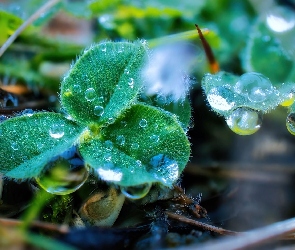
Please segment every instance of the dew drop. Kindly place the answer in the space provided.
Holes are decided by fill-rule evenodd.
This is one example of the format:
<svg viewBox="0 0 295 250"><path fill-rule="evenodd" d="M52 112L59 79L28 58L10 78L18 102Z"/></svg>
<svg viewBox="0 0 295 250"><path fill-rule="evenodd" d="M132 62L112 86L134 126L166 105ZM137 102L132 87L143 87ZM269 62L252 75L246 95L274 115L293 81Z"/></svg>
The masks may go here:
<svg viewBox="0 0 295 250"><path fill-rule="evenodd" d="M16 142L12 142L11 144L11 148L14 150L18 150L19 148L18 144Z"/></svg>
<svg viewBox="0 0 295 250"><path fill-rule="evenodd" d="M140 160L136 160L136 163L138 167L141 167L142 166L142 162Z"/></svg>
<svg viewBox="0 0 295 250"><path fill-rule="evenodd" d="M85 92L85 99L88 101L92 101L96 98L96 94L94 88L88 88Z"/></svg>
<svg viewBox="0 0 295 250"><path fill-rule="evenodd" d="M130 78L128 82L129 87L133 88L134 86L134 79L132 78Z"/></svg>
<svg viewBox="0 0 295 250"><path fill-rule="evenodd" d="M153 142L157 143L155 142L159 142L159 136L154 134L155 135L150 136L150 138Z"/></svg>
<svg viewBox="0 0 295 250"><path fill-rule="evenodd" d="M113 145L112 141L108 140L104 142L106 143L105 144L106 150L111 151L113 149Z"/></svg>
<svg viewBox="0 0 295 250"><path fill-rule="evenodd" d="M104 103L104 97L102 96L101 95L98 99L99 104L100 103Z"/></svg>
<svg viewBox="0 0 295 250"><path fill-rule="evenodd" d="M117 144L123 146L125 143L125 137L122 135L120 135L116 137L116 140Z"/></svg>
<svg viewBox="0 0 295 250"><path fill-rule="evenodd" d="M243 107L235 109L226 119L226 122L230 129L237 134L242 135L250 135L258 131L262 123L262 113L258 111L249 108Z"/></svg>
<svg viewBox="0 0 295 250"><path fill-rule="evenodd" d="M145 119L141 119L139 123L139 125L141 128L145 128L147 125L147 120Z"/></svg>
<svg viewBox="0 0 295 250"><path fill-rule="evenodd" d="M287 107L291 106L294 102L295 101L295 97L294 93L290 93L283 102L280 103L281 106Z"/></svg>
<svg viewBox="0 0 295 250"><path fill-rule="evenodd" d="M112 158L112 154L110 153L106 153L104 156L104 160L108 162L111 162Z"/></svg>
<svg viewBox="0 0 295 250"><path fill-rule="evenodd" d="M96 116L100 116L103 115L104 111L104 108L101 106L95 106L94 109L94 113Z"/></svg>
<svg viewBox="0 0 295 250"><path fill-rule="evenodd" d="M134 150L139 148L139 144L137 143L132 143L131 145L131 149L133 149Z"/></svg>
<svg viewBox="0 0 295 250"><path fill-rule="evenodd" d="M22 115L24 116L28 116L29 117L33 115L34 113L35 112L31 109L26 109L22 111Z"/></svg>
<svg viewBox="0 0 295 250"><path fill-rule="evenodd" d="M70 161L60 157L57 159L49 162L45 167L45 169L39 176L35 178L37 183L46 191L53 194L58 195L64 195L69 194L74 192L82 186L88 177L88 167L84 165L83 161L74 161L70 162ZM77 165L72 163L80 163Z"/></svg>
<svg viewBox="0 0 295 250"><path fill-rule="evenodd" d="M74 84L72 89L74 93L81 93L81 86L79 84L75 84L75 86Z"/></svg>
<svg viewBox="0 0 295 250"><path fill-rule="evenodd" d="M147 195L148 194L150 190L152 185L149 183L144 183L144 184L133 186L121 187L121 191L123 195L127 198L132 199L140 199Z"/></svg>
<svg viewBox="0 0 295 250"><path fill-rule="evenodd" d="M124 70L124 73L128 75L130 73L128 69L126 67Z"/></svg>
<svg viewBox="0 0 295 250"><path fill-rule="evenodd" d="M179 174L179 170L178 165L176 161L169 158L166 155L162 154L155 155L157 156L152 157L147 167L147 171L151 173L154 177L156 179L160 182L167 186L171 186L178 178Z"/></svg>
<svg viewBox="0 0 295 250"><path fill-rule="evenodd" d="M295 135L295 113L290 113L287 117L286 122L286 126L288 131L293 135Z"/></svg>
<svg viewBox="0 0 295 250"><path fill-rule="evenodd" d="M101 49L102 52L106 52L107 51L106 44L102 44L100 45Z"/></svg>
<svg viewBox="0 0 295 250"><path fill-rule="evenodd" d="M49 131L50 136L53 138L58 139L64 136L64 124L56 124L52 125Z"/></svg>
<svg viewBox="0 0 295 250"><path fill-rule="evenodd" d="M109 119L108 117L108 122L107 123L109 124L113 124L114 123L114 119L115 118L111 117Z"/></svg>
<svg viewBox="0 0 295 250"><path fill-rule="evenodd" d="M287 8L281 7L276 7L269 11L266 18L266 22L268 26L272 31L280 33L283 32L287 32L291 30L295 27L295 16L293 11Z"/></svg>
<svg viewBox="0 0 295 250"><path fill-rule="evenodd" d="M266 99L269 94L273 93L274 89L269 79L263 75L259 73L254 72L250 72L242 75L241 76L236 84L234 88L237 93L246 96L250 101L255 102L262 102Z"/></svg>

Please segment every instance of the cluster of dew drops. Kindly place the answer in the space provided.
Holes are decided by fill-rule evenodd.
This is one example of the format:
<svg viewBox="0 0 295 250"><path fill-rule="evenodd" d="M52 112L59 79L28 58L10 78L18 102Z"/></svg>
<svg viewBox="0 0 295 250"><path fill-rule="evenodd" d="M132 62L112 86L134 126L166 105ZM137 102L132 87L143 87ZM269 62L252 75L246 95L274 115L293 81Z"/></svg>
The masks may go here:
<svg viewBox="0 0 295 250"><path fill-rule="evenodd" d="M207 95L207 99L212 108L228 113L225 117L226 123L231 130L237 134L242 135L249 135L253 134L259 130L261 126L264 111L267 109L268 102L268 98L272 98L280 100L280 92L275 88L267 77L259 73L253 72L242 74L234 85L229 86L225 85L225 86L214 87L210 89ZM291 113L287 116L286 123L287 129L291 134L295 135L295 113ZM294 93L290 92L279 104L286 107L292 105L295 99ZM241 96L246 100L243 105L240 105L235 102L236 97L234 93L236 93ZM226 93L226 88L228 88L228 93Z"/></svg>

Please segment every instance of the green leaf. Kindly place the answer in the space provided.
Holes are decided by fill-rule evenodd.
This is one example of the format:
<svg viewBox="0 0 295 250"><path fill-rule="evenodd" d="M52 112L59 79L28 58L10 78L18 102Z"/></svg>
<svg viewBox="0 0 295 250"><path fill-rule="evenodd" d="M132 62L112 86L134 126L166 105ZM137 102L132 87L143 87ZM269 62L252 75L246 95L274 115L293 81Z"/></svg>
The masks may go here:
<svg viewBox="0 0 295 250"><path fill-rule="evenodd" d="M283 92L281 94L276 87L275 88L268 78L261 74L255 72L251 72L238 76L224 72L219 72L216 74L206 74L202 80L202 86L205 92L208 101L212 109L221 115L226 117L230 115L232 111L240 107L245 107L259 111L266 112L273 109L283 101L287 99L286 97L290 91L291 84L286 84L284 87L279 89Z"/></svg>
<svg viewBox="0 0 295 250"><path fill-rule="evenodd" d="M42 112L27 116L20 116L9 119L0 124L0 163L1 161L0 172L5 174L6 176L16 178L28 178L37 176L42 170L42 169L51 158L61 153L73 145L84 129L74 122L67 119L59 113Z"/></svg>
<svg viewBox="0 0 295 250"><path fill-rule="evenodd" d="M100 177L105 180L116 183L122 186L131 186L154 182L160 182L166 186L171 186L180 175L188 161L190 154L190 144L186 136L177 119L170 113L157 108L142 104L138 104L131 107L125 114L121 116L112 124L101 130L101 138L92 139L91 137L86 138L80 145L80 152L85 160L92 168L96 169Z"/></svg>
<svg viewBox="0 0 295 250"><path fill-rule="evenodd" d="M3 45L10 35L12 35L19 26L23 23L22 19L10 13L3 11L0 10L0 31L1 29L0 38L0 45Z"/></svg>
<svg viewBox="0 0 295 250"><path fill-rule="evenodd" d="M244 55L244 64L247 71L254 71L259 72L263 74L269 78L276 87L282 83L288 80L294 66L293 55L288 52L294 50L289 48L284 48L284 44L288 44L292 45L292 41L290 44L290 39L287 39L287 43L283 41L286 39L281 38L279 32L275 32L271 30L268 26L266 22L266 16L264 12L263 15L258 19L250 33L251 34L247 43L246 51ZM292 35L294 38L294 30Z"/></svg>
<svg viewBox="0 0 295 250"><path fill-rule="evenodd" d="M101 124L112 122L114 120L135 101L138 93L141 87L141 68L145 60L146 54L146 48L139 42L134 43L122 42L108 42L95 45L84 51L82 55L72 67L68 74L64 79L61 86L61 98L62 104L67 112L76 120L81 123L89 125L90 123Z"/></svg>

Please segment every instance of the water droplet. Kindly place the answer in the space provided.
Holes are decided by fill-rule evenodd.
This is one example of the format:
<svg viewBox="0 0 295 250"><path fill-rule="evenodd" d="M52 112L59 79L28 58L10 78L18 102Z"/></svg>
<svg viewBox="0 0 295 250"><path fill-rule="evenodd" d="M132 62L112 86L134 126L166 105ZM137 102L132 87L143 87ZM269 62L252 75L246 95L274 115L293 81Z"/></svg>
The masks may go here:
<svg viewBox="0 0 295 250"><path fill-rule="evenodd" d="M88 177L88 168L84 165L83 161L79 161L83 164L76 165L72 164L67 160L63 158L58 157L57 159L49 162L45 167L45 169L39 176L35 178L37 183L46 191L53 194L58 195L64 195L72 193L81 187L84 183Z"/></svg>
<svg viewBox="0 0 295 250"><path fill-rule="evenodd" d="M113 145L112 141L108 140L104 142L106 143L105 144L106 150L111 151L113 149Z"/></svg>
<svg viewBox="0 0 295 250"><path fill-rule="evenodd" d="M96 116L100 116L103 115L104 111L104 108L101 106L95 106L94 109L94 113Z"/></svg>
<svg viewBox="0 0 295 250"><path fill-rule="evenodd" d="M110 153L106 153L104 156L104 160L108 162L111 162L112 158L112 154Z"/></svg>
<svg viewBox="0 0 295 250"><path fill-rule="evenodd" d="M126 67L124 70L124 73L128 75L130 72Z"/></svg>
<svg viewBox="0 0 295 250"><path fill-rule="evenodd" d="M262 116L261 112L249 108L241 107L243 108L238 108L233 111L226 119L226 122L230 129L234 132L240 135L250 135L256 132L260 127L262 123Z"/></svg>
<svg viewBox="0 0 295 250"><path fill-rule="evenodd" d="M295 135L295 113L290 113L287 117L286 122L286 126L288 131L293 135Z"/></svg>
<svg viewBox="0 0 295 250"><path fill-rule="evenodd" d="M295 97L294 93L289 93L291 94L287 95L286 99L282 102L279 104L282 106L287 107L291 106L294 102L295 101Z"/></svg>
<svg viewBox="0 0 295 250"><path fill-rule="evenodd" d="M106 52L107 51L106 44L104 43L102 44L100 44L101 50L102 52Z"/></svg>
<svg viewBox="0 0 295 250"><path fill-rule="evenodd" d="M163 154L159 154L153 157L152 157L147 167L147 171L153 174L154 178L165 185L170 186L178 179L179 174L179 170L178 165L176 161L169 158L165 155Z"/></svg>
<svg viewBox="0 0 295 250"><path fill-rule="evenodd" d="M96 94L94 88L88 88L85 92L85 97L87 101L92 101L96 98Z"/></svg>
<svg viewBox="0 0 295 250"><path fill-rule="evenodd" d="M73 92L76 93L81 93L81 86L79 84L75 84L74 86L73 84Z"/></svg>
<svg viewBox="0 0 295 250"><path fill-rule="evenodd" d="M136 160L136 163L138 167L141 167L142 166L142 162L140 160Z"/></svg>
<svg viewBox="0 0 295 250"><path fill-rule="evenodd" d="M128 82L128 84L132 89L134 86L134 79L132 78L130 78Z"/></svg>
<svg viewBox="0 0 295 250"><path fill-rule="evenodd" d="M273 87L269 79L263 75L259 73L254 72L250 72L242 75L241 76L236 84L234 88L236 92L247 97L250 101L255 102L263 102L269 94L273 93L274 88Z"/></svg>
<svg viewBox="0 0 295 250"><path fill-rule="evenodd" d="M215 87L211 89L210 90L207 95L207 99L211 107L217 110L223 111L227 111L233 108L234 106L234 102L228 100L234 100L234 95L230 90L223 87Z"/></svg>
<svg viewBox="0 0 295 250"><path fill-rule="evenodd" d="M131 149L133 149L134 150L139 148L139 144L137 143L132 143L131 145Z"/></svg>
<svg viewBox="0 0 295 250"><path fill-rule="evenodd" d="M108 117L108 122L106 123L110 124L113 124L115 120L113 119L115 118L111 117L109 119Z"/></svg>
<svg viewBox="0 0 295 250"><path fill-rule="evenodd" d="M139 123L139 125L141 128L145 128L147 125L147 120L145 119L141 119Z"/></svg>
<svg viewBox="0 0 295 250"><path fill-rule="evenodd" d="M122 135L120 135L116 137L116 141L118 145L122 145L121 146L125 144L125 137Z"/></svg>
<svg viewBox="0 0 295 250"><path fill-rule="evenodd" d="M157 143L155 142L159 142L159 136L157 135L153 135L149 137L151 138L150 139L154 142Z"/></svg>
<svg viewBox="0 0 295 250"><path fill-rule="evenodd" d="M18 150L19 148L18 144L16 142L12 142L11 144L11 148L14 150Z"/></svg>
<svg viewBox="0 0 295 250"><path fill-rule="evenodd" d="M153 186L149 183L147 183L143 184L134 186L121 187L121 191L124 196L130 199L140 199L147 195L150 190L151 186Z"/></svg>
<svg viewBox="0 0 295 250"><path fill-rule="evenodd" d="M104 97L102 96L101 95L98 99L99 104L100 103L104 103Z"/></svg>
<svg viewBox="0 0 295 250"><path fill-rule="evenodd" d="M56 124L52 125L49 131L50 136L53 138L58 139L64 136L64 124Z"/></svg>
<svg viewBox="0 0 295 250"><path fill-rule="evenodd" d="M29 117L33 115L34 113L35 112L31 109L26 109L22 111L22 115L24 116L28 116Z"/></svg>

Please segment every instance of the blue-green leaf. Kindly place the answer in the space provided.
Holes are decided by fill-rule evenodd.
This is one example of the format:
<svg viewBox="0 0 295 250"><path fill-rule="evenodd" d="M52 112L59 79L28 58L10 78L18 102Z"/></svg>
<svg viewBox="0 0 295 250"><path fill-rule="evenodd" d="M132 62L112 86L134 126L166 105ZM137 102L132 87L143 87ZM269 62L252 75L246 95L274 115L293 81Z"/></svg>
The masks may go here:
<svg viewBox="0 0 295 250"><path fill-rule="evenodd" d="M15 178L28 178L37 176L49 160L53 157L63 152L74 144L84 129L74 122L67 119L63 116L61 114L48 112L41 112L30 115L25 115L9 119L0 124L0 172L5 174L7 176Z"/></svg>
<svg viewBox="0 0 295 250"><path fill-rule="evenodd" d="M61 98L62 104L68 113L78 122L88 125L92 123L99 124L103 124L111 122L115 119L135 101L142 84L141 73L141 68L145 60L146 54L146 48L139 42L132 43L124 42L107 42L96 45L94 45L87 49L72 67L68 74L64 79L61 86Z"/></svg>
<svg viewBox="0 0 295 250"><path fill-rule="evenodd" d="M131 186L154 182L159 182L167 186L171 186L180 175L188 161L190 154L190 144L175 115L157 108L142 104L138 104L133 106L117 119L114 124L102 129L100 138L93 139L90 137L86 137L80 146L80 151L84 159L92 168L96 169L99 176L104 180L116 183L122 186Z"/></svg>

